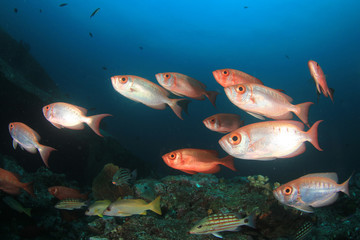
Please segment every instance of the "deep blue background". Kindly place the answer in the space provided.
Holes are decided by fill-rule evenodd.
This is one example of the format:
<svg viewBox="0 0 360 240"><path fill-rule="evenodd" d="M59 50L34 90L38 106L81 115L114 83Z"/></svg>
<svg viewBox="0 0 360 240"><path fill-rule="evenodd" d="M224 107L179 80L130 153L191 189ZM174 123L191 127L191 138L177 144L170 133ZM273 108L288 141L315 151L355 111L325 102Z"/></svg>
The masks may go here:
<svg viewBox="0 0 360 240"><path fill-rule="evenodd" d="M110 113L115 117L105 119L109 133L119 139L122 144L141 158L152 163L158 174L175 174L162 162L161 155L175 149L189 147L219 150L221 157L226 155L217 142L223 135L207 130L202 123L203 119L215 113L228 112L241 114L247 124L259 121L233 106L212 76L213 69L232 68L244 71L262 80L267 86L283 89L294 99L294 103L317 101L314 84L310 79L307 61L311 59L319 63L327 76L328 85L335 89L334 104L322 95L319 102L310 108L310 124L320 119L326 120L319 126L319 142L324 151L320 152L308 143L306 152L298 157L267 162L236 160L237 174L244 175L262 174L270 176L274 180L287 181L312 172L337 171L340 179L346 179L351 172L359 169L359 126L360 34L360 2L355 0L343 2L333 0L329 1L249 1L100 1L56 1L40 0L36 1L0 0L0 26L16 39L31 44L30 52L42 65L62 90L71 96L73 104L95 109L91 114ZM124 74L137 75L156 82L155 73L169 71L179 72L195 78L206 84L209 89L221 92L217 100L217 110L207 101L192 101L189 107L190 116L184 115L184 122L177 118L170 108L162 111L152 109L122 97L111 87L110 76ZM233 176L230 170L222 170L221 176ZM99 7L100 11L91 19L90 14ZM69 3L64 7L58 7L63 2ZM19 13L13 12L16 7Z"/></svg>

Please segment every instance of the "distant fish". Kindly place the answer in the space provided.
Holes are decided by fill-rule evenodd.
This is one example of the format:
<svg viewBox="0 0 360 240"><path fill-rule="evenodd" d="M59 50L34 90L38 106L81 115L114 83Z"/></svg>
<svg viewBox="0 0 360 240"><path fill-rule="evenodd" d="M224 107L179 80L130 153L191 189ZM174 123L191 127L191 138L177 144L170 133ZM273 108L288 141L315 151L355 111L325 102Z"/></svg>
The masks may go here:
<svg viewBox="0 0 360 240"><path fill-rule="evenodd" d="M256 216L252 213L249 217L241 218L237 213L228 213L224 214L214 214L207 217L201 220L194 226L190 229L189 234L211 234L219 238L224 238L218 233L224 231L239 231L241 226L247 226L255 228L255 220Z"/></svg>
<svg viewBox="0 0 360 240"><path fill-rule="evenodd" d="M21 203L18 202L18 201L11 197L7 196L6 196L2 198L2 199L5 203L13 209L21 213L24 213L30 217L31 217L31 208L24 208Z"/></svg>
<svg viewBox="0 0 360 240"><path fill-rule="evenodd" d="M140 48L138 49L143 50L143 47L141 46L138 47Z"/></svg>
<svg viewBox="0 0 360 240"><path fill-rule="evenodd" d="M42 13L42 9L40 9L39 12Z"/></svg>
<svg viewBox="0 0 360 240"><path fill-rule="evenodd" d="M227 133L235 130L239 128L244 125L244 121L242 120L241 119L239 115L235 114L228 114L222 113L224 114L216 114L207 118L203 121L204 125L210 130L222 133Z"/></svg>
<svg viewBox="0 0 360 240"><path fill-rule="evenodd" d="M185 96L191 98L199 100L204 100L206 96L215 107L216 98L219 93L215 91L206 91L206 85L199 81L193 78L186 75L180 73L170 72L165 73L159 73L155 75L158 82L161 86L170 91L174 94L181 97Z"/></svg>
<svg viewBox="0 0 360 240"><path fill-rule="evenodd" d="M26 183L20 182L18 175L4 169L0 168L0 190L12 195L17 195L21 194L20 189L24 190L34 197L33 187L32 182Z"/></svg>
<svg viewBox="0 0 360 240"><path fill-rule="evenodd" d="M17 13L18 13L18 9L16 8L14 8L14 12Z"/></svg>
<svg viewBox="0 0 360 240"><path fill-rule="evenodd" d="M219 84L225 88L226 87L227 87L244 83L255 83L263 85L262 81L244 72L238 70L232 69L226 68L228 69L221 69L213 71L213 75L215 79Z"/></svg>
<svg viewBox="0 0 360 240"><path fill-rule="evenodd" d="M59 5L59 7L63 7L68 5L68 3L63 3Z"/></svg>
<svg viewBox="0 0 360 240"><path fill-rule="evenodd" d="M318 93L319 94L322 92L326 98L327 97L330 96L331 100L334 101L333 98L333 93L334 91L330 88L329 88L327 84L326 77L323 71L318 63L312 60L310 60L308 61L308 65L310 72L310 73L315 82Z"/></svg>
<svg viewBox="0 0 360 240"><path fill-rule="evenodd" d="M90 216L95 216L103 217L103 213L106 209L111 203L111 201L109 200L100 200L95 202L91 205L90 205L88 209L85 213L85 215Z"/></svg>
<svg viewBox="0 0 360 240"><path fill-rule="evenodd" d="M81 199L86 200L88 199L88 195L86 194L81 194L79 190L63 186L54 186L48 188L48 192L60 200L69 199Z"/></svg>
<svg viewBox="0 0 360 240"><path fill-rule="evenodd" d="M119 169L113 176L112 183L117 186L121 186L122 185L128 184L135 179L137 174L137 170L136 169L132 172L131 173L129 169L119 168Z"/></svg>
<svg viewBox="0 0 360 240"><path fill-rule="evenodd" d="M244 9L247 9L248 7L249 6L244 6Z"/></svg>
<svg viewBox="0 0 360 240"><path fill-rule="evenodd" d="M101 8L97 8L90 16L91 19L100 9Z"/></svg>
<svg viewBox="0 0 360 240"><path fill-rule="evenodd" d="M310 235L313 228L313 223L309 221L307 221L298 229L294 237L294 240L305 240L310 238L312 236Z"/></svg>
<svg viewBox="0 0 360 240"><path fill-rule="evenodd" d="M114 216L123 217L135 215L146 215L146 210L150 210L160 215L162 214L160 204L160 196L158 196L155 200L150 203L145 202L143 199L123 199L117 200L109 205L105 211L104 211L103 215L110 216Z"/></svg>
<svg viewBox="0 0 360 240"><path fill-rule="evenodd" d="M107 70L107 67L103 66L102 68L103 70Z"/></svg>
<svg viewBox="0 0 360 240"><path fill-rule="evenodd" d="M55 208L59 209L68 210L80 209L86 206L87 204L85 202L78 199L63 199L65 200L60 200L55 206Z"/></svg>
<svg viewBox="0 0 360 240"><path fill-rule="evenodd" d="M89 31L89 35L92 39L93 35L91 32L90 33Z"/></svg>
<svg viewBox="0 0 360 240"><path fill-rule="evenodd" d="M13 148L16 149L18 144L19 144L21 148L31 153L36 153L37 151L38 150L44 163L47 167L49 167L48 163L48 159L51 152L55 150L54 148L40 144L40 142L39 144L40 138L39 134L29 127L23 123L19 122L13 122L9 124L9 130L10 134L13 139Z"/></svg>
<svg viewBox="0 0 360 240"><path fill-rule="evenodd" d="M333 172L327 173L318 173L308 174L304 176L289 182L280 186L273 191L275 198L281 203L288 206L293 207L304 212L313 213L313 207L320 207L329 205L333 203L337 200L338 196L338 192L343 192L349 196L349 192L348 185L351 175L343 184L337 184L338 179L337 174Z"/></svg>
<svg viewBox="0 0 360 240"><path fill-rule="evenodd" d="M87 109L74 105L67 103L57 102L44 106L42 110L45 117L51 124L60 129L63 128L67 128L75 130L80 130L84 129L84 122L98 135L102 137L99 127L100 122L103 118L109 116L113 116L110 114L102 114L90 116L86 116L87 112Z"/></svg>

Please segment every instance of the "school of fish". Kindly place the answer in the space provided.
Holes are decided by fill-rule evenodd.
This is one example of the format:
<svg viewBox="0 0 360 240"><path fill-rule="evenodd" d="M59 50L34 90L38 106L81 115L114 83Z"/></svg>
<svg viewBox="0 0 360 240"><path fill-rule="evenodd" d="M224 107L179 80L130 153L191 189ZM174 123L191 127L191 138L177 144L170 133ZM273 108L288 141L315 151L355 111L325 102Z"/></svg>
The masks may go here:
<svg viewBox="0 0 360 240"><path fill-rule="evenodd" d="M310 128L308 114L312 101L293 105L293 99L281 90L271 88L255 77L241 71L227 68L213 71L214 78L223 88L230 102L240 109L260 120L273 119L246 125L238 113L218 113L203 120L203 125L212 131L225 134L218 142L221 147L228 155L221 158L216 150L186 148L174 150L162 156L164 163L170 167L189 174L205 173L212 174L219 172L221 165L235 171L234 158L238 159L266 161L281 158L292 158L305 152L305 142L310 142L318 151L323 151L318 142L318 126L324 120L318 120ZM141 103L153 109L162 110L169 106L179 119L183 119L182 111L187 112L187 107L190 102L187 98L198 100L208 99L215 108L218 92L206 90L206 84L189 76L175 72L155 73L155 78L160 85L139 76L131 75L117 75L111 77L111 83L115 91L127 99ZM314 208L329 205L336 201L339 191L349 195L348 185L351 175L343 184L338 184L338 178L335 172L327 173L311 173L282 185L273 190L273 195L280 203L308 213L314 212ZM106 199L97 201L88 206L88 193L82 193L78 190L63 186L53 186L48 189L49 193L59 200L55 208L66 210L80 209L89 206L84 215L93 216L110 216L125 217L135 215L145 215L150 210L161 215L160 195L149 203L141 199L119 199L113 202ZM45 118L58 129L66 128L81 131L86 123L97 135L102 137L99 126L101 121L112 114L102 114L87 116L86 108L63 102L54 102L43 107L42 111ZM189 231L190 234L211 234L221 238L220 231L238 231L240 226L244 225L254 228L256 215L252 214L242 219L238 213L218 213L204 218ZM31 153L39 152L44 164L49 167L48 158L55 148L40 144L40 135L22 122L11 122L8 127L14 149L18 146ZM34 196L32 183L22 183L16 174L0 168L0 190L12 195L18 195L22 189ZM324 73L317 62L309 59L308 64L311 77L315 80L317 92L334 101L333 95L334 91L328 87ZM120 169L113 177L112 184L118 185L129 184L131 177L130 170ZM14 199L8 198L3 200L12 208L20 212L24 212L30 216L30 212ZM97 8L90 17L91 18L101 9ZM294 113L300 121L292 120ZM305 124L309 129L305 130Z"/></svg>

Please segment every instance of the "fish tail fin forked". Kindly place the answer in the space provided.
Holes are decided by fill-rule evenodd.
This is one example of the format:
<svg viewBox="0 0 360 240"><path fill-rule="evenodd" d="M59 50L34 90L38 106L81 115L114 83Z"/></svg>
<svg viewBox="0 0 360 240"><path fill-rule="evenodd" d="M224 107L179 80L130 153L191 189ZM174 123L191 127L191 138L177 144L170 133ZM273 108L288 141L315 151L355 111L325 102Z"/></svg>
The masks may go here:
<svg viewBox="0 0 360 240"><path fill-rule="evenodd" d="M110 114L98 114L100 115L96 115L88 117L88 119L87 123L92 130L98 135L102 137L104 136L102 135L101 135L99 127L100 123L103 118L109 116L113 116Z"/></svg>
<svg viewBox="0 0 360 240"><path fill-rule="evenodd" d="M149 202L150 207L149 209L154 212L160 215L162 215L160 203L161 196L158 196L155 200L150 203Z"/></svg>
<svg viewBox="0 0 360 240"><path fill-rule="evenodd" d="M341 184L342 189L340 190L343 192L347 195L349 196L349 189L348 185L351 178L353 174L351 174L351 175L345 182Z"/></svg>
<svg viewBox="0 0 360 240"><path fill-rule="evenodd" d="M334 93L335 90L333 88L329 88L328 90L328 94L330 97L332 101L333 103L334 101L333 97Z"/></svg>
<svg viewBox="0 0 360 240"><path fill-rule="evenodd" d="M256 213L254 212L252 213L247 217L244 220L244 224L247 226L254 228L257 228L255 227Z"/></svg>
<svg viewBox="0 0 360 240"><path fill-rule="evenodd" d="M169 99L171 100L169 105L176 115L182 120L183 120L182 116L181 115L182 110L188 114L187 107L188 109L188 105L191 101L187 99Z"/></svg>
<svg viewBox="0 0 360 240"><path fill-rule="evenodd" d="M22 187L25 191L29 193L32 197L35 197L33 189L33 182L28 182L30 183L24 183Z"/></svg>
<svg viewBox="0 0 360 240"><path fill-rule="evenodd" d="M48 161L48 157L49 159L50 154L52 151L56 151L56 149L48 146L43 145L39 145L39 148L38 149L42 159L45 165L49 168Z"/></svg>
<svg viewBox="0 0 360 240"><path fill-rule="evenodd" d="M295 105L296 109L296 111L294 112L299 118L305 124L309 127L310 127L308 121L308 114L310 106L314 103L310 102L306 102L304 103L303 103Z"/></svg>
<svg viewBox="0 0 360 240"><path fill-rule="evenodd" d="M206 96L210 101L213 105L215 107L216 107L216 103L215 105L217 94L218 96L219 92L213 91L206 91L205 96L206 94Z"/></svg>
<svg viewBox="0 0 360 240"><path fill-rule="evenodd" d="M318 128L319 124L324 120L320 120L316 122L312 125L312 126L308 131L307 133L309 137L309 142L312 143L313 146L320 151L324 151L320 148L318 141Z"/></svg>
<svg viewBox="0 0 360 240"><path fill-rule="evenodd" d="M224 166L234 171L237 171L234 165L234 157L230 155L225 157L221 159L220 158L220 163Z"/></svg>

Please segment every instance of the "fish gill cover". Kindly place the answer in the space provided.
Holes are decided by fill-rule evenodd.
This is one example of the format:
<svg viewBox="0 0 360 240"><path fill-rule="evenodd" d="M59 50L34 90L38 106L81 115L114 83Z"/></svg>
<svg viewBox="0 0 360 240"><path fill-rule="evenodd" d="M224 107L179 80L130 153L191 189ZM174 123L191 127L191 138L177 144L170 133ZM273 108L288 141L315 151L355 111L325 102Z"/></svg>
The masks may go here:
<svg viewBox="0 0 360 240"><path fill-rule="evenodd" d="M159 237L175 239L190 229L196 221L212 214L226 213L230 211L252 213L253 208L259 207L257 230L246 229L244 236L276 238L296 236L296 231L309 221L314 223L312 233L333 238L337 234L328 230L341 226L345 238L356 238L355 215L357 207L354 200L359 192L358 159L357 143L359 131L358 92L360 88L360 55L359 2L352 0L346 4L335 1L303 1L299 2L269 1L82 1L16 1L0 1L0 27L2 31L0 40L1 118L2 134L0 167L18 176L19 183L33 183L37 199L33 199L17 185L2 186L1 197L22 191L16 200L25 208L33 207L32 214L40 219L37 226L27 224L26 214L18 222L23 231L1 229L11 238L13 234L34 234L59 237L62 229L75 229L67 238L79 239L76 229L85 227L90 220L79 209L73 214L53 208L57 202L46 190L54 185L74 188L89 196L88 207L96 200L96 196L109 196L113 202L119 197L129 197L152 202L160 193L163 216L158 216L147 210L149 216L131 216L132 225L124 225L122 230L114 226L127 220L111 219L106 229L103 222L94 223L93 232L81 236L105 235L109 238L144 231L149 239ZM336 172L340 180L335 183L342 184L354 170L353 185L350 181L350 198L343 197L331 207L317 208L312 216L303 219L290 203L284 212L271 193L274 182L286 183L310 173ZM254 151L257 155L251 159L278 159L271 161L245 160L235 158L232 163L237 171L228 170L220 160L233 152L218 143L224 136L239 152L238 142L247 138L243 134L259 128L258 122L268 126L250 137L246 152ZM208 130L202 120L219 113L238 114L244 127L230 135ZM65 102L79 107L82 113L65 124L52 124L43 116L42 108L56 102ZM159 73L178 73L192 78L179 81L187 86L185 92L170 87L166 92L155 77ZM8 127L12 122L21 122L32 128L42 138L34 141L22 134L13 138L18 150L13 149ZM136 181L123 189L111 183L114 173L120 168L139 171ZM162 155L186 149L194 149L190 154L177 158L184 162L196 159L192 166L172 168L163 161ZM202 185L197 176L181 176L186 173L214 173L220 179L214 180L220 189ZM288 135L278 146L283 152L264 143L276 143L277 136L272 127L279 132L291 129L301 135L301 140L294 142L294 135ZM249 99L254 106L244 106L240 100L244 89L257 89ZM49 170L40 159L42 146L48 146L57 150L47 154ZM45 222L52 217L52 221L77 221L78 225L62 225L56 229ZM251 177L245 182L237 182L237 176L268 175L268 180L262 182ZM297 123L276 128L272 122L290 118L289 113ZM200 149L213 151L214 159L202 158L195 154ZM20 215L1 202L1 211L15 218ZM290 226L278 220L289 213L296 221ZM248 198L232 198L231 185L243 190L234 189ZM101 114L113 115L94 122L88 122L91 116ZM170 230L160 231L156 220L177 232L171 237ZM126 91L114 90L113 76L120 76L117 81ZM229 78L236 86L225 90L223 85ZM307 102L313 103L308 110L294 107ZM339 191L346 192L344 186L331 192L333 201ZM301 123L307 118L310 126L317 126L311 131ZM260 80L254 88L249 82L252 76ZM263 199L258 206L246 205L259 198ZM185 236L189 238L206 240L206 236ZM337 185L326 178L317 182ZM224 234L225 238L242 235L242 233ZM208 161L212 168L198 169ZM271 186L264 187L266 194L261 191L270 178ZM209 174L204 182L213 183ZM253 142L258 136L263 142ZM60 117L70 116L65 111ZM170 99L188 99L176 102ZM261 99L267 99L266 107ZM210 203L201 202L202 197ZM241 201L237 206L231 203ZM138 226L148 226L143 230Z"/></svg>

